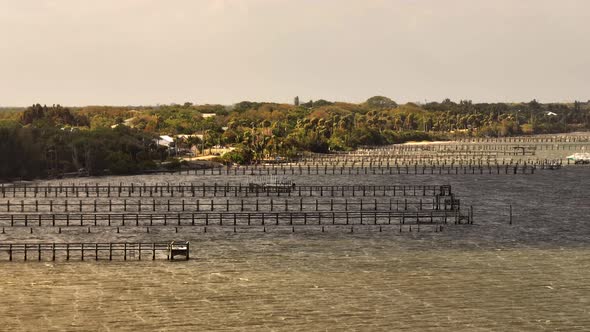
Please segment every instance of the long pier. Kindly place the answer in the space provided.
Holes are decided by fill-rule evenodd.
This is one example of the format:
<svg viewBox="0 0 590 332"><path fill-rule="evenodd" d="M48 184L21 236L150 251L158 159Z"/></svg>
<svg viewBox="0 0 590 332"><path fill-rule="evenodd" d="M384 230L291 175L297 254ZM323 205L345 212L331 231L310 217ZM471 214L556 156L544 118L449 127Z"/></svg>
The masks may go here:
<svg viewBox="0 0 590 332"><path fill-rule="evenodd" d="M34 199L16 201L10 200L0 203L0 213L59 212L66 213L70 212L89 213L112 212L133 212L138 213L147 212L224 211L228 212L233 211L295 211L374 210L418 210L431 209L435 210L452 209L461 202L452 196L442 196L426 197L410 196L399 198L380 197L374 198L358 197L353 199L349 198L307 198L283 199L277 198L261 199L257 198L247 199L166 199L160 200L152 199L148 200L142 199L75 200L71 199L55 200L42 200Z"/></svg>
<svg viewBox="0 0 590 332"><path fill-rule="evenodd" d="M154 260L166 253L167 260L175 259L172 252L171 243L0 243L0 259L6 259L10 261L21 259L25 261L30 260L36 260L40 261L46 259L54 261L65 256L65 260L77 259L82 260L108 260L121 259L125 261L133 259L135 260L150 259ZM186 242L186 250L183 248L185 259L189 260L189 246Z"/></svg>
<svg viewBox="0 0 590 332"><path fill-rule="evenodd" d="M470 216L463 216L459 210L428 210L424 211L331 211L303 212L286 212L208 213L146 214L48 214L0 215L0 227L6 228L11 227L29 227L33 228L48 227L127 227L198 226L251 226L280 225L287 226L312 224L319 225L381 224L434 223L447 224L450 220L455 224L470 223Z"/></svg>
<svg viewBox="0 0 590 332"><path fill-rule="evenodd" d="M93 184L82 184L34 185L17 183L8 185L0 184L0 194L2 198L31 197L40 197L44 198L59 197L179 197L231 197L286 196L308 197L317 196L353 196L422 196L451 195L450 186L446 185L395 185L375 186L367 185L345 186L326 186L298 185L285 192L275 192L258 188L254 190L247 185L213 184L149 184L145 183L139 184L109 184L105 185Z"/></svg>
<svg viewBox="0 0 590 332"><path fill-rule="evenodd" d="M417 161L397 163L386 160L377 162L373 161L366 163L362 162L356 163L352 162L350 166L343 165L335 161L323 163L307 162L302 165L297 163L291 164L241 166L231 167L221 167L206 169L187 169L175 171L162 171L162 173L193 175L243 175L362 175L476 175L518 175L534 174L537 167L543 161L526 163L488 163L484 162L462 163L437 164L431 160L426 163L418 163Z"/></svg>

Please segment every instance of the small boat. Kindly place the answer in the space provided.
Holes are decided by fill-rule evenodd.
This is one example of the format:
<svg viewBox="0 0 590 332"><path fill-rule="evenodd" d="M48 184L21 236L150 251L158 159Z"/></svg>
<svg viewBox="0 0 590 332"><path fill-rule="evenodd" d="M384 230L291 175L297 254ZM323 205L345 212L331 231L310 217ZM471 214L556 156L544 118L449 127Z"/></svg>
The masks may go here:
<svg viewBox="0 0 590 332"><path fill-rule="evenodd" d="M567 157L566 158L571 161L574 161L575 164L590 164L590 153L576 153Z"/></svg>

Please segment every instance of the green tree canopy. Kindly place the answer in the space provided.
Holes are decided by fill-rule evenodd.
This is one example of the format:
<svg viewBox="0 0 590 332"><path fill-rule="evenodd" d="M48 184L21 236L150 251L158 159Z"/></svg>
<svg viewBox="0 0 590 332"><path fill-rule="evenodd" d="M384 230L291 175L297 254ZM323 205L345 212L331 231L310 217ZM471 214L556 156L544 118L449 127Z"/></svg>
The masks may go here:
<svg viewBox="0 0 590 332"><path fill-rule="evenodd" d="M397 103L389 98L382 96L376 96L369 98L365 103L366 106L370 108L377 109L390 109L398 107Z"/></svg>

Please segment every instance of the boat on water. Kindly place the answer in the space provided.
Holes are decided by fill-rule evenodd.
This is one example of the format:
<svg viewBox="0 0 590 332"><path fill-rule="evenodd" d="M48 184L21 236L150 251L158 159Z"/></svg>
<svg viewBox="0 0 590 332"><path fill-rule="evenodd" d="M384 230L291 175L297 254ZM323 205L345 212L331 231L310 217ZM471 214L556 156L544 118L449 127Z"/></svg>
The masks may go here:
<svg viewBox="0 0 590 332"><path fill-rule="evenodd" d="M575 164L590 164L590 153L576 153L567 157L566 158L571 161L574 161Z"/></svg>

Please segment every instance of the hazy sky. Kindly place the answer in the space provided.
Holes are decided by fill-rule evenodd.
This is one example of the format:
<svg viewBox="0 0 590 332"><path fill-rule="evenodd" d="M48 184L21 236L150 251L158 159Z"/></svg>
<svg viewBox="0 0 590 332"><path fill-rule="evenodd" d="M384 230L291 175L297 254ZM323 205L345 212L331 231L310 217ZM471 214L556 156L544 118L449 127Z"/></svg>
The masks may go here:
<svg viewBox="0 0 590 332"><path fill-rule="evenodd" d="M71 105L130 105L181 102L230 104L244 100L290 102L298 94L302 100L322 99L358 102L374 95L385 95L399 102L452 99L471 99L475 101L528 101L534 98L543 101L590 100L590 0L213 0L0 0L0 105L24 106L36 103Z"/></svg>

